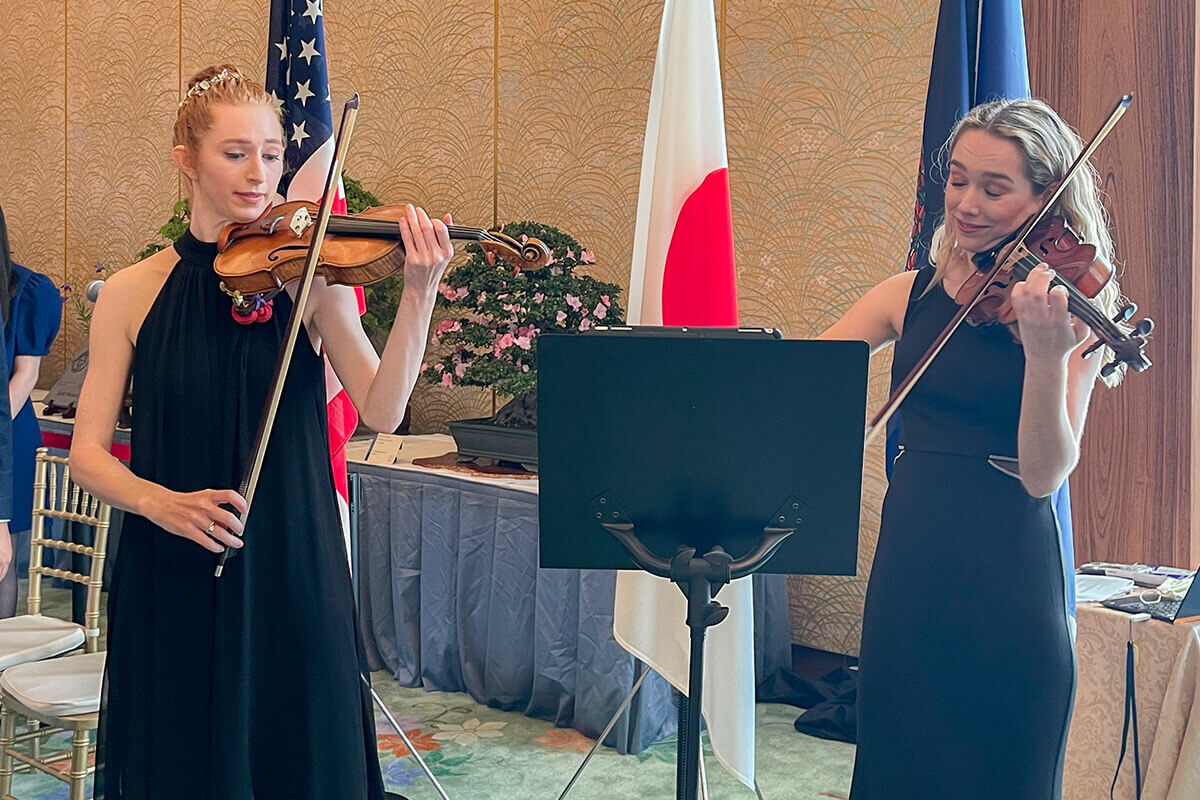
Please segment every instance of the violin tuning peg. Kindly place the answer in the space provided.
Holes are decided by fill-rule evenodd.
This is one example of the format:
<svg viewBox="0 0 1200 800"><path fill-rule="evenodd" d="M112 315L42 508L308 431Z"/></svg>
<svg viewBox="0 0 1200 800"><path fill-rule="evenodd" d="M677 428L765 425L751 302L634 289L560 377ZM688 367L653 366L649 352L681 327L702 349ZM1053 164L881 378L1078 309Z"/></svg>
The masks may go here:
<svg viewBox="0 0 1200 800"><path fill-rule="evenodd" d="M1144 318L1136 324L1133 332L1135 335L1144 337L1152 332L1154 328L1153 320L1149 318Z"/></svg>
<svg viewBox="0 0 1200 800"><path fill-rule="evenodd" d="M1120 309L1112 319L1113 323L1123 323L1128 321L1137 311L1137 305L1133 303L1129 303Z"/></svg>
<svg viewBox="0 0 1200 800"><path fill-rule="evenodd" d="M1100 372L1102 376L1107 377L1113 373L1120 365L1120 361L1115 360L1103 366Z"/></svg>
<svg viewBox="0 0 1200 800"><path fill-rule="evenodd" d="M1091 345L1081 354L1081 358L1087 358L1104 345L1103 341L1098 340Z"/></svg>

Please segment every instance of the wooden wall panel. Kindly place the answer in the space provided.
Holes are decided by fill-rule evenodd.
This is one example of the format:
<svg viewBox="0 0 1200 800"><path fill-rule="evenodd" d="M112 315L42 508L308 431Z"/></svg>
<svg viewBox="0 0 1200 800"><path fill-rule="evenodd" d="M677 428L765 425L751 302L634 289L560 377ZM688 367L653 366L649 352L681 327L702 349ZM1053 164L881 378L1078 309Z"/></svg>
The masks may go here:
<svg viewBox="0 0 1200 800"><path fill-rule="evenodd" d="M166 13L158 0L129 0L120 4L69 3L66 15L67 48L66 193L68 220L65 229L66 279L79 290L94 276L93 266L99 261L113 267L127 266L164 221L177 196L178 179L169 157L170 131L178 101L178 14ZM65 325L57 345L72 355L85 341L79 324Z"/></svg>
<svg viewBox="0 0 1200 800"><path fill-rule="evenodd" d="M1196 541L1196 393L1194 217L1195 61L1195 4L1190 0L1025 0L1032 89L1089 138L1124 91L1134 91L1134 105L1093 160L1104 178L1125 291L1158 325L1147 352L1156 365L1144 374L1131 374L1115 391L1097 387L1085 432L1080 465L1072 480L1077 563L1097 559L1195 566L1200 554Z"/></svg>
<svg viewBox="0 0 1200 800"><path fill-rule="evenodd" d="M0 29L0 51L6 55L0 62L0 148L3 178L0 182L0 199L7 222L13 259L34 270L47 274L60 286L66 279L66 259L63 233L67 211L65 191L65 73L66 51L64 0L52 4L19 3L5 8ZM66 367L61 346L43 361L42 374L56 376Z"/></svg>

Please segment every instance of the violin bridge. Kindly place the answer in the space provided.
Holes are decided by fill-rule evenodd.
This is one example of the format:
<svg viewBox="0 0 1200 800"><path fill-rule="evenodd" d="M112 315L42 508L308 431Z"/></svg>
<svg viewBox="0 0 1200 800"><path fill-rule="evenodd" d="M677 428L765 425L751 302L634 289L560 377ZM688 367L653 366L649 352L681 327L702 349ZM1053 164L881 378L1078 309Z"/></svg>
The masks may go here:
<svg viewBox="0 0 1200 800"><path fill-rule="evenodd" d="M314 224L314 222L307 208L301 206L292 216L289 226L294 235L298 238L302 237L305 231Z"/></svg>

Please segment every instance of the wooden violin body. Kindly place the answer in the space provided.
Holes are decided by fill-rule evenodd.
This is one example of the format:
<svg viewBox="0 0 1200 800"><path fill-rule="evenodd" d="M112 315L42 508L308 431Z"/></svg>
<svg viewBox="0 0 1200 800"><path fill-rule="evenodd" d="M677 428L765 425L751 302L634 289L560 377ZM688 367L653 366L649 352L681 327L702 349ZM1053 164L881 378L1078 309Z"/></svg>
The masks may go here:
<svg viewBox="0 0 1200 800"><path fill-rule="evenodd" d="M220 235L214 268L220 277L225 291L233 297L236 304L251 304L254 297L274 295L287 283L300 277L308 251L318 210L318 203L294 201L270 207L254 222L227 226ZM353 216L331 216L318 260L318 272L331 284L362 286L384 279L403 268L405 255L398 222L406 213L403 205L373 207ZM509 262L517 270L536 269L546 265L550 250L539 240L531 239L521 242L496 231L451 225L449 231L452 240L476 242L486 251Z"/></svg>
<svg viewBox="0 0 1200 800"><path fill-rule="evenodd" d="M986 253L974 263L978 270L965 281L955 294L955 300L960 306L969 303L986 281L988 286L967 317L968 322L975 325L991 323L1014 324L1017 320L1011 304L1011 286L1028 275L1029 258L1034 266L1043 262L1055 270L1056 275L1072 284L1087 298L1095 298L1112 277L1113 270L1108 264L1097 258L1095 246L1083 243L1061 216L1046 217L1026 235L1024 242L1017 250L1005 256L1004 265L991 281L987 283L987 272L993 259Z"/></svg>

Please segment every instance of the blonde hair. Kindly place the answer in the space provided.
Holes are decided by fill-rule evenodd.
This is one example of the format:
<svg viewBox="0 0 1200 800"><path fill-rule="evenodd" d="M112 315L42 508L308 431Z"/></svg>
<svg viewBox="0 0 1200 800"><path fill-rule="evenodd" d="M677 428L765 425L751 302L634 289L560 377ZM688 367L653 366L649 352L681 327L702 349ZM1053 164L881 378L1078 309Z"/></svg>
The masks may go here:
<svg viewBox="0 0 1200 800"><path fill-rule="evenodd" d="M183 145L193 152L198 149L200 141L213 125L212 106L219 104L262 106L273 110L282 127L282 117L279 106L261 83L245 77L235 66L228 64L220 64L210 66L198 72L190 79L187 91L179 105L173 131L173 142L175 146Z"/></svg>
<svg viewBox="0 0 1200 800"><path fill-rule="evenodd" d="M957 123L941 152L941 161L946 162L963 134L968 131L979 130L1013 143L1021 154L1025 175L1038 195L1062 178L1083 148L1080 136L1044 102L1033 99L995 100L977 106ZM1048 213L1063 217L1084 242L1095 245L1097 256L1114 268L1114 277L1092 301L1110 318L1116 315L1123 301L1117 280L1114 247L1108 225L1108 216L1101 202L1101 177L1089 162L1066 188ZM931 242L931 263L935 265L935 274L929 286L934 286L944 278L955 242L947 236L944 218L934 231ZM1102 381L1111 388L1119 383L1126 370L1123 365ZM1113 352L1105 346L1092 356L1112 360Z"/></svg>

